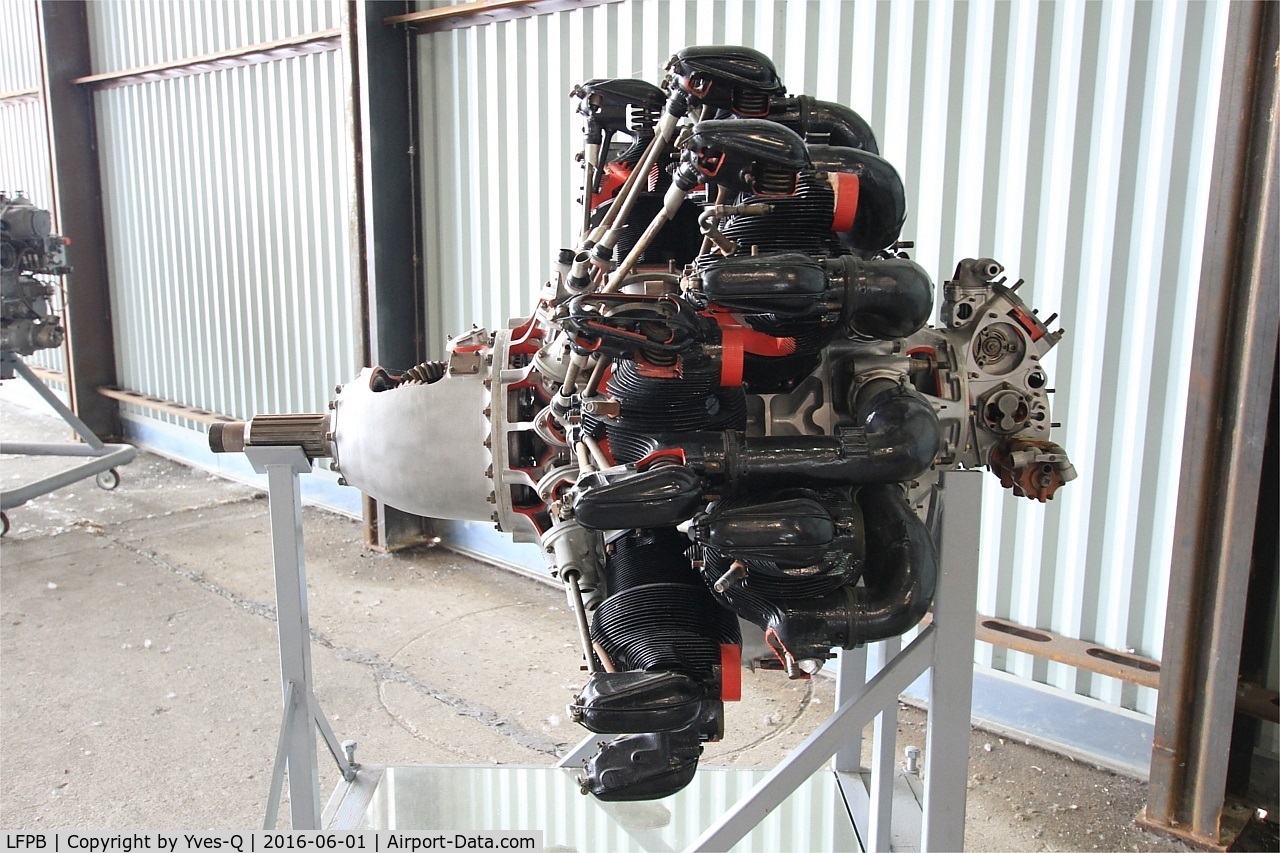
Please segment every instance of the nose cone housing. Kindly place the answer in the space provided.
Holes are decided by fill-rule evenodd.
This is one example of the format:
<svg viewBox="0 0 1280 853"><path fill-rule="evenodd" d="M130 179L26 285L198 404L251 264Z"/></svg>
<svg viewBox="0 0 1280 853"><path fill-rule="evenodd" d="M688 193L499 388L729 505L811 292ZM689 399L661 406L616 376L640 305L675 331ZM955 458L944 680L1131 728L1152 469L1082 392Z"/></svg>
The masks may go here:
<svg viewBox="0 0 1280 853"><path fill-rule="evenodd" d="M494 511L493 480L485 475L493 460L483 441L491 429L485 412L491 394L484 384L485 373L465 374L451 373L430 384L409 383L377 392L371 388L372 369L365 368L355 380L339 388L332 417L334 457L347 483L402 511L433 518L489 521Z"/></svg>

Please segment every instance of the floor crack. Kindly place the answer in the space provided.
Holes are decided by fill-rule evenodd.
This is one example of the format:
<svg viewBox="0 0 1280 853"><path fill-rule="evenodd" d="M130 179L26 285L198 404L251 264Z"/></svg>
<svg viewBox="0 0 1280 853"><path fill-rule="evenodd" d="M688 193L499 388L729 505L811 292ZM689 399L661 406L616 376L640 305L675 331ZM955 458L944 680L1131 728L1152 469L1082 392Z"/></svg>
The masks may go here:
<svg viewBox="0 0 1280 853"><path fill-rule="evenodd" d="M405 669L373 652L341 645L312 627L310 634L314 643L335 653L340 659L366 666L380 682L395 682L442 703L459 716L470 718L524 747L551 757L558 757L566 750L562 744L542 734L525 729L516 721L501 715L493 709L417 679ZM105 534L108 541L221 597L241 609L270 621L277 621L276 605L247 598L207 578L203 574L186 568L144 548L135 546L111 534Z"/></svg>
<svg viewBox="0 0 1280 853"><path fill-rule="evenodd" d="M799 721L800 717L804 714L814 696L814 682L810 679L806 685L806 691L791 717L768 733L742 746L719 754L717 760L726 759L740 754L750 749L763 744L783 734Z"/></svg>

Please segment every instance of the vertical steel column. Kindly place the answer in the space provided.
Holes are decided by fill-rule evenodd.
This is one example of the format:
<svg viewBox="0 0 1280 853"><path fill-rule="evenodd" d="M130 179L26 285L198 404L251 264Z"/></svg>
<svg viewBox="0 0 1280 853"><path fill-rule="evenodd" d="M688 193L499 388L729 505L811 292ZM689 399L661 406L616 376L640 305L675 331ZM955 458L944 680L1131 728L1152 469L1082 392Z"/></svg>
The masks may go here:
<svg viewBox="0 0 1280 853"><path fill-rule="evenodd" d="M858 689L747 794L725 812L686 849L690 851L727 851L737 843L837 752L840 747L872 721L880 709L897 702L899 696L927 667L930 661L935 659L937 638L934 625L925 628L875 676ZM963 798L966 792L962 784L959 796Z"/></svg>
<svg viewBox="0 0 1280 853"><path fill-rule="evenodd" d="M939 557L939 570L933 612L938 638L933 655L925 757L922 841L923 850L962 850L964 841L973 678L975 611L978 582L978 564L983 478L981 471L952 472L943 475L943 511Z"/></svg>
<svg viewBox="0 0 1280 853"><path fill-rule="evenodd" d="M414 36L403 28L383 25L386 17L411 11L411 4L400 0L346 3L343 26L348 75L348 118L354 152L352 181L352 257L360 292L362 340L361 352L366 364L405 370L425 360L425 327L421 281L420 238L415 203L419 180L414 135L416 127ZM366 541L381 548L392 549L414 544L425 538L429 521L365 498Z"/></svg>
<svg viewBox="0 0 1280 853"><path fill-rule="evenodd" d="M837 674L835 703L838 708L847 701L866 684L868 654L866 645L853 649L837 649L839 668ZM837 772L858 773L861 768L861 731L855 736L850 738L836 753L832 761L832 769Z"/></svg>
<svg viewBox="0 0 1280 853"><path fill-rule="evenodd" d="M92 92L72 82L91 73L86 3L82 0L59 2L41 0L39 17L43 86L53 179L54 210L59 231L74 240L69 253L73 271L68 277L66 292L67 359L68 391L72 410L101 438L116 438L121 433L117 402L97 393L97 387L117 384L110 292Z"/></svg>
<svg viewBox="0 0 1280 853"><path fill-rule="evenodd" d="M891 706L887 706L875 717L873 725L873 746L870 778L868 787L870 800L867 827L866 846L868 851L889 851L892 834L894 792L896 771L898 705L895 701ZM901 650L901 637L894 637L875 644L873 654L869 656L878 672ZM932 706L929 715L932 721Z"/></svg>
<svg viewBox="0 0 1280 853"><path fill-rule="evenodd" d="M1145 825L1204 845L1219 846L1251 554L1261 476L1265 428L1277 347L1278 267L1277 115L1280 111L1277 82L1278 8L1272 3L1232 5L1229 18L1226 57L1194 347L1160 687Z"/></svg>

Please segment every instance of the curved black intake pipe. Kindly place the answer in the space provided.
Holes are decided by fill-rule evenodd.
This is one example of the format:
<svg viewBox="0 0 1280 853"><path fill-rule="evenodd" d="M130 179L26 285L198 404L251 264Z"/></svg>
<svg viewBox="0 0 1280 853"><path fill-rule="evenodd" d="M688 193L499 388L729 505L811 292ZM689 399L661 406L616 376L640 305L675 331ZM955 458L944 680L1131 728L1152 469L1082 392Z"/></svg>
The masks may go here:
<svg viewBox="0 0 1280 853"><path fill-rule="evenodd" d="M812 143L820 139L830 145L854 148L875 154L879 153L878 145L872 128L857 112L844 105L803 95L787 97L775 97L771 99L769 118L790 128Z"/></svg>
<svg viewBox="0 0 1280 853"><path fill-rule="evenodd" d="M928 321L933 305L933 283L922 267L906 258L864 260L851 255L820 262L800 253L785 252L728 258L701 271L700 289L707 299L720 306L746 312L772 314L779 318L800 319L820 315L841 305L846 326L861 337L892 341L913 334Z"/></svg>
<svg viewBox="0 0 1280 853"><path fill-rule="evenodd" d="M917 478L930 468L940 447L941 430L936 413L924 397L909 386L888 382L871 393L858 395L856 416L861 426L842 429L837 436L771 436L743 438L737 431L668 436L661 444L682 448L688 465L711 480L723 480L731 494L747 488L810 485L848 485L904 482Z"/></svg>
<svg viewBox="0 0 1280 853"><path fill-rule="evenodd" d="M851 410L867 436L878 466L899 472L911 471L910 476L894 476L876 482L902 482L913 479L932 465L941 446L942 432L936 413L929 400L904 381L896 382L886 377L866 383L853 395Z"/></svg>
<svg viewBox="0 0 1280 853"><path fill-rule="evenodd" d="M924 326L931 314L933 303L933 284L926 271L913 261L903 258L864 260L851 256L825 261L831 280L842 283L845 291L844 314L846 325L858 335L879 340L893 340L911 335Z"/></svg>
<svg viewBox="0 0 1280 853"><path fill-rule="evenodd" d="M855 641L865 643L899 635L918 624L930 607L935 593L938 568L935 545L924 524L912 510L901 487L895 484L865 486L856 497L862 509L867 533L867 555L862 588L853 589L854 610L851 619Z"/></svg>
<svg viewBox="0 0 1280 853"><path fill-rule="evenodd" d="M858 177L859 187L857 209L852 225L848 230L839 234L841 241L854 250L872 254L891 245L898 240L907 215L907 207L905 191L900 175L891 163L874 153L843 145L809 145L809 153L814 168L822 171L853 174Z"/></svg>
<svg viewBox="0 0 1280 853"><path fill-rule="evenodd" d="M880 484L861 487L856 497L865 521L865 564L862 587L850 581L830 592L817 596L762 594L754 590L750 574L744 584L728 588L722 595L739 614L775 635L777 644L797 661L806 658L822 659L831 646L850 648L901 634L918 623L931 606L937 581L937 558L934 544L921 520L911 511L902 488L896 484Z"/></svg>

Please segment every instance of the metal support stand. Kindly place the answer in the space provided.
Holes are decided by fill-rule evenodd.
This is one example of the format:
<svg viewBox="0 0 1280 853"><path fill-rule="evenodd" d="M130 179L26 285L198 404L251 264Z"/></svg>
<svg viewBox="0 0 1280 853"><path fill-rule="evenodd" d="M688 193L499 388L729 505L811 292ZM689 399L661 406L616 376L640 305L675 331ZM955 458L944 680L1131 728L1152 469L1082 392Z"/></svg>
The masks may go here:
<svg viewBox="0 0 1280 853"><path fill-rule="evenodd" d="M964 837L977 583L982 478L979 472L958 472L945 475L938 580L932 619L902 651L898 637L872 646L869 662L866 648L843 653L837 687L837 710L740 801L710 827L688 849L699 851L728 851L829 759L865 850L890 851L898 697L925 671L932 675L926 739L920 850L962 850ZM858 772L862 729L874 722L873 761L869 775ZM876 670L868 680L865 675L872 666Z"/></svg>
<svg viewBox="0 0 1280 853"><path fill-rule="evenodd" d="M339 743L312 690L311 639L309 625L303 543L300 483L297 475L311 471L310 461L299 446L278 447L246 447L244 452L256 471L267 475L275 581L283 706L282 722L263 829L275 829L286 770L289 780L291 823L293 829L320 829L321 823L315 732L317 727L347 783L355 779L354 742Z"/></svg>
<svg viewBox="0 0 1280 853"><path fill-rule="evenodd" d="M772 814L785 815L794 792L809 815L823 796L834 796L839 804L832 814L828 845L853 826L847 842L835 841L837 850L856 844L866 851L959 850L963 848L969 747L982 478L981 473L949 473L941 484L945 491L937 588L932 613L904 649L900 637L842 653L836 710L800 745L731 806L721 794L735 777L757 777L760 770L705 768L690 787L664 802L695 817L711 813L719 816L686 850L727 852ZM542 828L568 840L563 812L588 812L574 819L592 828L591 845L607 837L615 848L631 843L643 850L676 850L688 827L702 824L683 819L662 825L636 819L631 809L578 796L578 786L564 770L576 773L583 760L596 751L601 735L588 735L557 764L559 768L367 766L335 790L329 808L329 829L371 825L422 830L456 829L472 816L466 808L448 812L449 824L442 824L440 809L420 810L420 803L448 795L456 787L481 786L528 794L527 800L502 798L477 819L477 827L493 828L502 817L518 821L509 828ZM897 705L900 695L925 673L931 674L923 779L896 766ZM871 770L860 769L862 730L874 723ZM919 829L907 829L906 805L920 815ZM706 781L706 774L724 774L719 781ZM556 803L560 810L546 813L548 803ZM827 761L833 778L821 775ZM895 802L895 788L908 791Z"/></svg>
<svg viewBox="0 0 1280 853"><path fill-rule="evenodd" d="M0 454L42 456L87 457L87 461L29 484L0 493L0 536L8 532L9 522L5 511L22 505L31 500L91 476L99 476L98 484L109 491L118 486L120 477L115 468L130 463L136 456L137 448L126 444L108 444L101 441L86 424L61 401L53 392L15 353L2 353L0 357L0 380L21 376L80 437L85 444L41 442L0 442Z"/></svg>

